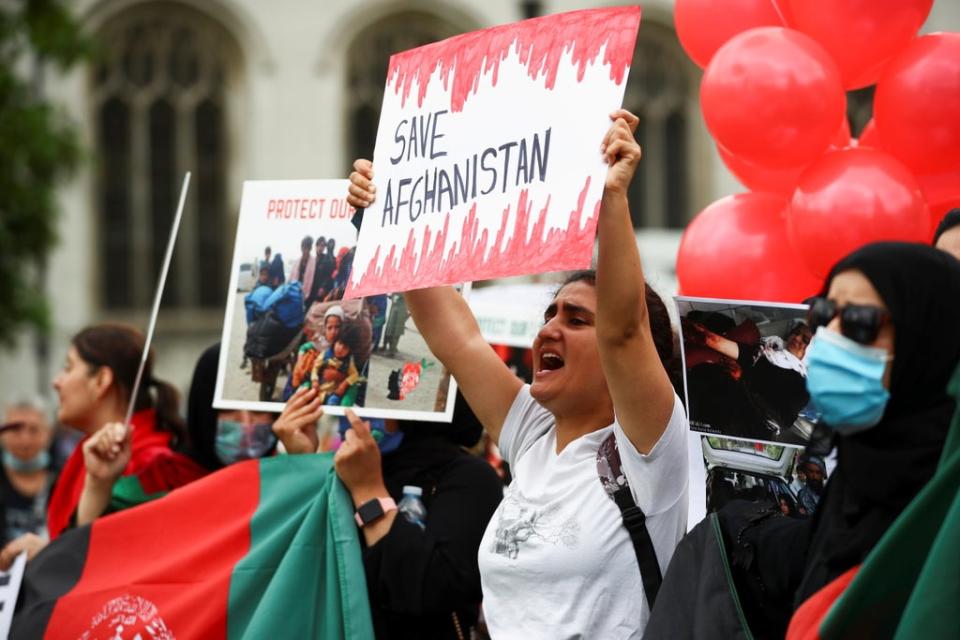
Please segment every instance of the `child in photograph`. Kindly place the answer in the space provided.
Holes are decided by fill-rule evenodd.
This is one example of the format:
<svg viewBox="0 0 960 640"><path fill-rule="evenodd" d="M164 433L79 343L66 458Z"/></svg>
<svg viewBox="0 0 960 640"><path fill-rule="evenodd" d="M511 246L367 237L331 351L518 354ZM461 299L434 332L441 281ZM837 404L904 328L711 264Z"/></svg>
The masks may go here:
<svg viewBox="0 0 960 640"><path fill-rule="evenodd" d="M356 393L356 385L363 380L357 369L353 355L359 341L359 329L352 325L347 325L336 339L332 347L328 348L316 362L310 378L311 386L318 391L318 396L322 404L350 406Z"/></svg>
<svg viewBox="0 0 960 640"><path fill-rule="evenodd" d="M344 311L340 305L334 305L325 312L323 320L322 332L318 334L309 326L303 327L308 340L300 346L291 381L292 388L309 387L311 383L311 376L316 366L318 357L329 349L336 341L340 333L344 320Z"/></svg>

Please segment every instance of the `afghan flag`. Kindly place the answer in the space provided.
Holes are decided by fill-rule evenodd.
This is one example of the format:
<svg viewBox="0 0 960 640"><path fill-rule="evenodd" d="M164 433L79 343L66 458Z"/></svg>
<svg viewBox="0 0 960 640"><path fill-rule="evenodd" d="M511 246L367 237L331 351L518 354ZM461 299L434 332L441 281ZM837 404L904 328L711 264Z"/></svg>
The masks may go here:
<svg viewBox="0 0 960 640"><path fill-rule="evenodd" d="M360 548L350 499L333 472L332 454L272 457L233 465L147 504L108 516L59 536L27 566L10 637L85 640L123 638L149 640L240 638L373 638L373 633Z"/></svg>
<svg viewBox="0 0 960 640"><path fill-rule="evenodd" d="M813 602L797 611L787 637L799 639L882 638L908 639L921 638L960 638L960 367L951 380L949 391L958 401L958 412L954 417L936 473L886 532L858 569L844 576L849 583L832 602L827 592L822 600L827 605L817 612Z"/></svg>

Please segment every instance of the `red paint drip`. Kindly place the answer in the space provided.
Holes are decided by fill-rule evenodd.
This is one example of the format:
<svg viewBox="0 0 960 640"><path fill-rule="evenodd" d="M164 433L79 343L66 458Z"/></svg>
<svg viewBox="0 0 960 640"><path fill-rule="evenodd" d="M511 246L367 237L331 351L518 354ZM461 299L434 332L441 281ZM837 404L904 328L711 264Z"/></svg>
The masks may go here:
<svg viewBox="0 0 960 640"><path fill-rule="evenodd" d="M470 95L477 91L481 75L493 73L493 86L497 84L500 62L506 59L512 47L516 47L521 63L526 65L530 79L537 80L542 75L546 89L553 89L562 55L572 49L572 59L577 68L577 80L582 82L587 66L594 64L602 48L606 45L602 63L610 66L610 78L618 85L624 81L632 60L640 17L640 9L637 5L577 11L527 20L468 33L393 55L390 60L387 83L397 94L402 91L401 104L405 105L415 79L419 85L418 106L422 106L434 70L439 66L444 89L451 88L451 110L459 113Z"/></svg>
<svg viewBox="0 0 960 640"><path fill-rule="evenodd" d="M522 273L541 273L553 271L589 268L600 201L596 202L592 213L581 226L585 201L591 180L589 175L578 198L577 207L571 214L566 229L556 227L546 231L546 219L550 204L549 195L531 230L529 224L533 203L529 202L527 189L520 192L512 235L504 247L510 205L504 210L498 233L488 253L489 240L488 229L478 234L477 204L473 204L461 230L460 238L444 252L449 232L450 211L445 215L441 231L434 237L429 224L424 226L419 262L416 248L414 230L410 230L406 244L398 257L396 245L391 247L382 266L378 267L380 252L379 247L359 280L349 282L345 298L361 297L389 291L403 291L425 287L510 276Z"/></svg>

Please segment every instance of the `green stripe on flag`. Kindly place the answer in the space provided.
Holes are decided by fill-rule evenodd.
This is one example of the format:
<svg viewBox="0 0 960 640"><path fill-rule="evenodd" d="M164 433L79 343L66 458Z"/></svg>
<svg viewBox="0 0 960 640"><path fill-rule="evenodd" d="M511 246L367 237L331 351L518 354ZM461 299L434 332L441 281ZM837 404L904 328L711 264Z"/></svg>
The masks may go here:
<svg viewBox="0 0 960 640"><path fill-rule="evenodd" d="M236 564L231 578L227 619L228 638L232 640L275 637L368 639L373 637L364 571L351 500L334 473L332 454L279 456L260 460L260 500L250 524L250 551Z"/></svg>
<svg viewBox="0 0 960 640"><path fill-rule="evenodd" d="M137 475L120 476L113 487L107 513L111 513L134 507L167 495L168 491L163 491L152 493L145 492Z"/></svg>

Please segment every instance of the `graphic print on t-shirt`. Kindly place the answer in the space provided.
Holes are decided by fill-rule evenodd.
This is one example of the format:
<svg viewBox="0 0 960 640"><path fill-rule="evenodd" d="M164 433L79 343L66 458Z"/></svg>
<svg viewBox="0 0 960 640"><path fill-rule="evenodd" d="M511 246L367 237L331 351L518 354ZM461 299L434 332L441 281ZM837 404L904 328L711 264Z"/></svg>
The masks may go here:
<svg viewBox="0 0 960 640"><path fill-rule="evenodd" d="M545 509L529 508L529 502L517 487L516 482L506 488L498 515L497 528L491 551L513 560L517 558L523 546L535 546L539 544L562 545L568 548L573 548L579 545L580 524L574 516L558 522L559 504L548 505Z"/></svg>

